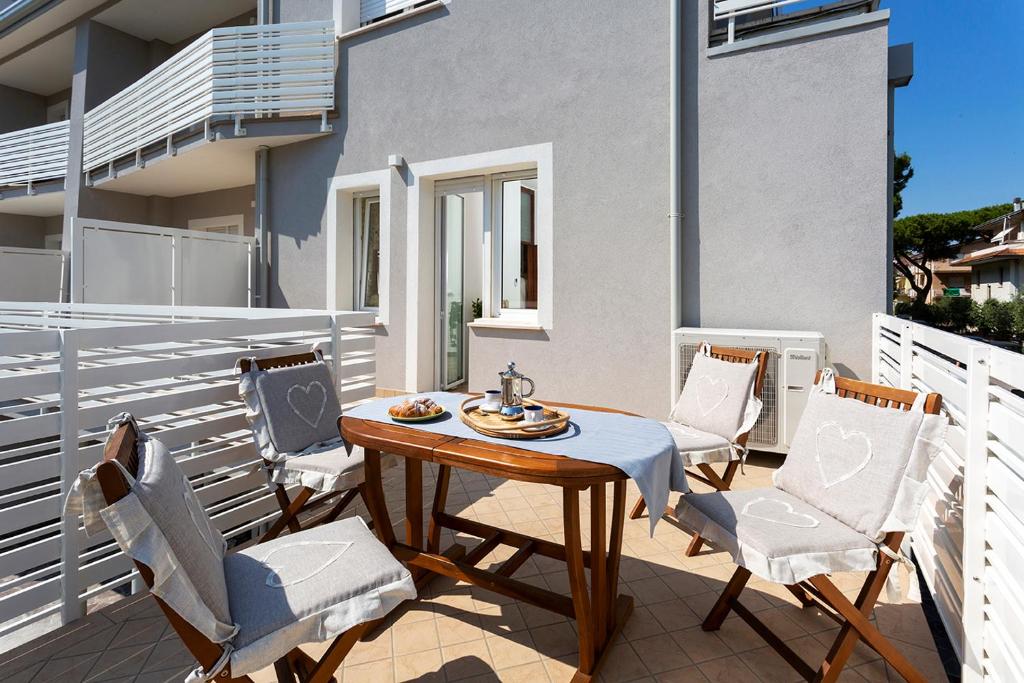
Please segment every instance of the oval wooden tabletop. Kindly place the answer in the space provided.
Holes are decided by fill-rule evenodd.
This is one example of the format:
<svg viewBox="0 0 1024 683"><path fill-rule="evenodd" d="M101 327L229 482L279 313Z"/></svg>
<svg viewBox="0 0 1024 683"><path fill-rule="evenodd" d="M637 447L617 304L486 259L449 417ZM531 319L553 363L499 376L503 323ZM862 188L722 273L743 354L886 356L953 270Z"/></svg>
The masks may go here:
<svg viewBox="0 0 1024 683"><path fill-rule="evenodd" d="M364 447L515 480L579 488L598 483L629 478L622 470L610 465L532 451L524 447L528 442L495 443L431 433L403 425L379 422L342 416L339 420L339 430L347 441ZM632 415L627 412L603 407L540 401L546 405Z"/></svg>

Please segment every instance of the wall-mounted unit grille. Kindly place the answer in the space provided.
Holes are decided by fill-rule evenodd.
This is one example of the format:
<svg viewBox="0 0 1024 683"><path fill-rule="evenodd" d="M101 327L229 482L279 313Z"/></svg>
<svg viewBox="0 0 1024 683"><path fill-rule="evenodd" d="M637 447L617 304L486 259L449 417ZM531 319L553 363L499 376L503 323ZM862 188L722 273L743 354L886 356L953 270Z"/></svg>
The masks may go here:
<svg viewBox="0 0 1024 683"><path fill-rule="evenodd" d="M826 350L823 335L813 332L797 332L686 328L679 328L673 334L674 364L673 400L679 396L700 344L705 341L714 345L768 353L768 363L761 395L763 410L751 432L748 444L753 449L784 453L788 450L789 441L801 416L807 395L813 383L815 372L827 362Z"/></svg>

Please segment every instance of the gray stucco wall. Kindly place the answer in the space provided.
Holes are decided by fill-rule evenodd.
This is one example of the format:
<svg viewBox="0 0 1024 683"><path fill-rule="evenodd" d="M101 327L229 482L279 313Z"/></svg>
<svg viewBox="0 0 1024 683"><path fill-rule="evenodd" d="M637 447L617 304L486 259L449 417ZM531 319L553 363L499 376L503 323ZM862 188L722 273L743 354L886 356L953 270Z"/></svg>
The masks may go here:
<svg viewBox="0 0 1024 683"><path fill-rule="evenodd" d="M46 98L29 92L8 86L0 85L0 134L41 125L46 122Z"/></svg>
<svg viewBox="0 0 1024 683"><path fill-rule="evenodd" d="M668 166L668 4L660 1L626 5L615 0L510 2L454 0L445 8L339 43L338 118L332 136L271 151L272 306L324 306L326 188L330 176L386 169L388 153L401 153L409 163L547 142L554 146L554 328L543 333L491 331L470 333L470 386L488 388L505 362L514 357L547 398L605 403L655 415L665 414L669 383L668 239L667 202ZM378 386L390 388L404 387L405 234L407 190L399 173L392 173L391 323L378 337ZM331 5L281 2L281 20L320 18L300 10Z"/></svg>
<svg viewBox="0 0 1024 683"><path fill-rule="evenodd" d="M183 196L168 199L170 211L169 222L160 224L187 229L189 220L239 214L243 215L245 235L253 236L254 230L254 215L253 202L255 198L254 185Z"/></svg>
<svg viewBox="0 0 1024 683"><path fill-rule="evenodd" d="M668 3L501 2L454 0L443 9L340 42L338 86L339 115L332 136L272 150L270 205L272 240L271 306L321 306L325 304L325 202L329 177L385 169L387 154L400 153L411 163L550 141L554 151L554 327L540 332L473 329L469 342L471 389L489 388L506 360L513 359L537 381L541 397L608 404L654 416L666 413L669 399L668 220ZM707 2L685 2L683 44L683 317L690 326L822 331L840 371L864 377L870 372L870 313L887 309L887 27L884 19L859 28L717 56L707 55ZM391 172L391 317L378 338L378 387L408 389L405 369L407 176ZM280 17L287 21L324 18L331 4L281 0ZM421 376L414 389L429 389Z"/></svg>
<svg viewBox="0 0 1024 683"><path fill-rule="evenodd" d="M684 76L684 323L691 326L813 330L825 334L833 361L842 372L869 377L871 313L887 310L887 223L889 210L887 120L887 23L883 21L858 29L709 58L707 54L707 3L685 3Z"/></svg>
<svg viewBox="0 0 1024 683"><path fill-rule="evenodd" d="M45 248L46 218L31 216L8 214L0 213L0 246L26 248Z"/></svg>

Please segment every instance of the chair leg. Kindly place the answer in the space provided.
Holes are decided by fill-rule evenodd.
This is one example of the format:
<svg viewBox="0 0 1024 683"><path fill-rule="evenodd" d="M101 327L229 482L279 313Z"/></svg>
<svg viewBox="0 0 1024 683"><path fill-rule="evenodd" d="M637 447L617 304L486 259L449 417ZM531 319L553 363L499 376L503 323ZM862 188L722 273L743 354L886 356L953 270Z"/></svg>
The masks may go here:
<svg viewBox="0 0 1024 683"><path fill-rule="evenodd" d="M354 488L346 492L330 512L321 519L320 524L326 524L335 521L355 498L359 493L358 489Z"/></svg>
<svg viewBox="0 0 1024 683"><path fill-rule="evenodd" d="M643 514L646 509L646 503L642 495L637 501L629 514L629 518L634 520L640 518Z"/></svg>
<svg viewBox="0 0 1024 683"><path fill-rule="evenodd" d="M259 543L265 542L278 536L287 526L292 533L299 532L301 528L296 516L315 491L307 487L303 487L293 500L290 502L283 486L279 485L275 490L275 494L282 508L282 515L260 539Z"/></svg>
<svg viewBox="0 0 1024 683"><path fill-rule="evenodd" d="M367 525L370 530L374 530L374 521L372 517L372 510L365 483L364 483L357 486L358 493L364 504L370 517L371 518L367 521Z"/></svg>
<svg viewBox="0 0 1024 683"><path fill-rule="evenodd" d="M303 677L302 683L328 683L335 680L333 674L340 666L345 657L367 629L369 624L363 623L352 628L336 638L316 665L308 677Z"/></svg>
<svg viewBox="0 0 1024 683"><path fill-rule="evenodd" d="M703 463L698 464L697 467L704 475L709 483L718 491L729 491L732 480L738 468L739 462L735 460L731 460L727 465L722 476L720 478L710 465ZM697 555L703 547L704 541L698 534L693 534L690 542L684 554L688 557L692 557Z"/></svg>
<svg viewBox="0 0 1024 683"><path fill-rule="evenodd" d="M440 545L441 527L438 520L445 510L450 480L451 470L450 466L440 464L439 468L433 502L429 521L427 537L427 551L434 554L440 553Z"/></svg>
<svg viewBox="0 0 1024 683"><path fill-rule="evenodd" d="M701 627L705 631L714 631L719 629L732 608L732 602L737 599L744 588L751 575L750 571L743 567L737 567L725 589L703 622Z"/></svg>
<svg viewBox="0 0 1024 683"><path fill-rule="evenodd" d="M786 585L787 590L792 593L801 604L801 607L807 607L815 604L815 602L799 584Z"/></svg>
<svg viewBox="0 0 1024 683"><path fill-rule="evenodd" d="M841 671L852 652L858 640L862 639L885 659L904 679L913 683L924 683L926 679L906 658L868 619L888 571L875 571L866 584L867 591L862 590L858 603L865 597L863 604L853 605L825 575L814 576L809 581L825 598L829 604L847 621L818 671L814 681L830 682L838 680Z"/></svg>

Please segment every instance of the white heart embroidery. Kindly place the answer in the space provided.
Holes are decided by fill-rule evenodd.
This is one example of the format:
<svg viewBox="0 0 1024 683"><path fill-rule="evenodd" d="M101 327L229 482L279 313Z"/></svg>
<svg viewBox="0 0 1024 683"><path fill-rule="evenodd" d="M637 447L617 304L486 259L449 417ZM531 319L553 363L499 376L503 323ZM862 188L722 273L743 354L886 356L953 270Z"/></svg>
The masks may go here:
<svg viewBox="0 0 1024 683"><path fill-rule="evenodd" d="M854 476L866 467L872 456L872 443L864 432L853 430L844 430L837 422L829 421L821 424L816 431L816 453L815 458L824 487L829 488Z"/></svg>
<svg viewBox="0 0 1024 683"><path fill-rule="evenodd" d="M742 509L741 514L773 523L802 528L814 528L819 525L819 521L810 515L794 512L791 503L761 497L747 502Z"/></svg>
<svg viewBox="0 0 1024 683"><path fill-rule="evenodd" d="M697 379L697 403L702 415L706 416L722 404L727 398L729 391L729 386L725 379L716 379L707 375L703 375Z"/></svg>
<svg viewBox="0 0 1024 683"><path fill-rule="evenodd" d="M315 380L305 387L294 385L287 390L286 398L288 403L295 414L312 428L316 428L324 413L327 401L327 392L321 382ZM310 393L315 389L319 389L319 399ZM315 413L315 418L306 417Z"/></svg>
<svg viewBox="0 0 1024 683"><path fill-rule="evenodd" d="M266 580L266 585L275 588L283 588L303 582L315 576L339 559L344 552L354 544L350 542L330 541L300 541L282 545L276 548L266 555L262 560L269 570ZM289 573L293 576L282 576L283 566L271 564L270 558L280 552L293 551L287 554L298 556L302 558ZM334 546L333 550L328 551L326 559L310 571L299 573L316 560L318 554L315 548Z"/></svg>

